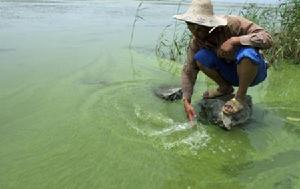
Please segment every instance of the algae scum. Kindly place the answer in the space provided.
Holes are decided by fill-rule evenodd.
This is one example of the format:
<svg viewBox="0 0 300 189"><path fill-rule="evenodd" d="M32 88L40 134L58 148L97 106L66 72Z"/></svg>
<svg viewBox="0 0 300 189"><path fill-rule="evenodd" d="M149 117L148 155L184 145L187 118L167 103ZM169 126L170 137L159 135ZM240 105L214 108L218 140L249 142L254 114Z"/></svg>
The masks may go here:
<svg viewBox="0 0 300 189"><path fill-rule="evenodd" d="M186 122L181 102L169 103L163 102L152 93L152 89L162 84L178 84L179 75L168 72L168 64L159 63L154 54L155 43L163 27L173 21L171 17L176 11L178 5L162 1L144 3L143 20L137 21L132 52L128 49L131 27L138 2L134 1L0 1L0 189L17 188L173 188L300 188L300 143L299 66L284 66L278 71L270 70L267 82L250 90L254 103L253 119L243 127L226 132L214 126L198 123L198 127L192 130ZM195 101L207 87L206 78L200 77L195 92Z"/></svg>

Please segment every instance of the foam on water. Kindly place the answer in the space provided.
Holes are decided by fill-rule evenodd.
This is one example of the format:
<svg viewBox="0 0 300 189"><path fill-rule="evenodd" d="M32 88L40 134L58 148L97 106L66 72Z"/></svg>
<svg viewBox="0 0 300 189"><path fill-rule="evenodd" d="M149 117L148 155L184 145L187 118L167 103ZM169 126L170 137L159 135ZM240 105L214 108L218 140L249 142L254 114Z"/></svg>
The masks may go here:
<svg viewBox="0 0 300 189"><path fill-rule="evenodd" d="M149 137L150 138L159 139L160 143L164 149L169 150L177 148L187 150L191 153L196 155L200 149L205 148L209 142L211 138L204 127L200 126L196 128L191 127L191 126L188 122L182 123L176 123L173 119L163 115L160 113L153 113L142 110L142 108L138 106L135 106L135 112L136 118L140 121L144 122L143 124L139 124L131 122L128 122L128 126L135 130L137 134ZM157 128L158 122L160 127Z"/></svg>
<svg viewBox="0 0 300 189"><path fill-rule="evenodd" d="M207 147L207 145L209 142L211 138L208 134L204 129L200 129L192 133L186 137L178 139L177 141L168 143L164 143L164 148L167 149L171 149L177 147L187 147L190 151L192 154L196 155L200 149Z"/></svg>
<svg viewBox="0 0 300 189"><path fill-rule="evenodd" d="M170 118L165 117L165 116L160 113L153 113L144 111L140 106L136 105L134 111L135 109L135 114L138 120L143 121L144 121L159 125L174 124L174 121Z"/></svg>
<svg viewBox="0 0 300 189"><path fill-rule="evenodd" d="M151 136L167 136L172 134L173 133L174 133L186 130L191 129L191 125L188 123L176 123L176 124L174 123L173 125L167 128L157 131L153 131L150 135Z"/></svg>

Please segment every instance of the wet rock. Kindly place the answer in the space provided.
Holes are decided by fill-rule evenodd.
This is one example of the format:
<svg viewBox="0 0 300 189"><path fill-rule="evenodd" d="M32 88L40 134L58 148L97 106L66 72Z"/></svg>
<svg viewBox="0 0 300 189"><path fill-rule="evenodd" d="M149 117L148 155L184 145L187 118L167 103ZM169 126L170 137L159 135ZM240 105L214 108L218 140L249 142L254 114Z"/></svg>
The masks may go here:
<svg viewBox="0 0 300 189"><path fill-rule="evenodd" d="M232 95L227 95L212 99L202 99L197 105L200 110L199 115L200 121L207 121L214 124L218 125L223 128L229 130L233 127L247 122L251 118L252 114L252 100L251 96L247 95L246 98L246 104L243 109L239 112L231 115L227 115L223 113L222 109L225 103L229 100L235 96ZM159 97L165 100L170 101L174 101L182 99L182 91L181 87L175 86L166 85L162 85L152 91Z"/></svg>
<svg viewBox="0 0 300 189"><path fill-rule="evenodd" d="M226 102L232 98L233 98L233 95L226 95L224 96L212 99L202 99L198 104L200 110L199 114L200 120L204 121L204 120L217 125L225 129L229 130L233 127L244 123L251 118L252 112L252 107L253 105L251 96L247 95L246 98L246 104L243 109L239 112L235 114L229 115L224 114L222 110L223 107Z"/></svg>
<svg viewBox="0 0 300 189"><path fill-rule="evenodd" d="M182 99L182 91L181 87L175 86L165 85L163 85L156 88L153 90L156 95L161 98L168 101L174 101Z"/></svg>

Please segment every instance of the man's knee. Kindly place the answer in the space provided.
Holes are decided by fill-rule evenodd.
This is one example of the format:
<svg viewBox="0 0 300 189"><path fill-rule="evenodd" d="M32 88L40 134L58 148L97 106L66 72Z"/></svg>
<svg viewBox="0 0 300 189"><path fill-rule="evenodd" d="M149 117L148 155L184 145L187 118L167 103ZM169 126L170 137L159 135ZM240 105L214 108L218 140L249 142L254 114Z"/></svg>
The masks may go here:
<svg viewBox="0 0 300 189"><path fill-rule="evenodd" d="M210 68L206 68L208 67L204 65L206 64L203 64L199 61L198 60L196 61L198 68L202 71L208 69Z"/></svg>
<svg viewBox="0 0 300 189"><path fill-rule="evenodd" d="M261 62L259 63L249 58L242 58L239 63L237 68L238 72L238 74L242 74L250 76L254 76L253 80L250 85L250 86L254 86L264 81L267 76L267 71L266 67L263 62Z"/></svg>
<svg viewBox="0 0 300 189"><path fill-rule="evenodd" d="M218 59L217 55L212 51L204 48L202 48L195 54L194 59L197 63L198 66L200 70L209 69L213 69L215 66Z"/></svg>
<svg viewBox="0 0 300 189"><path fill-rule="evenodd" d="M236 59L238 66L241 63L255 65L265 65L265 61L264 59L257 49L250 47L245 46L241 46L237 51L235 59Z"/></svg>
<svg viewBox="0 0 300 189"><path fill-rule="evenodd" d="M237 66L239 67L243 66L242 67L246 66L247 67L251 67L255 68L253 67L258 68L259 66L259 64L258 63L254 61L249 58L245 57L246 58L243 58L239 61Z"/></svg>

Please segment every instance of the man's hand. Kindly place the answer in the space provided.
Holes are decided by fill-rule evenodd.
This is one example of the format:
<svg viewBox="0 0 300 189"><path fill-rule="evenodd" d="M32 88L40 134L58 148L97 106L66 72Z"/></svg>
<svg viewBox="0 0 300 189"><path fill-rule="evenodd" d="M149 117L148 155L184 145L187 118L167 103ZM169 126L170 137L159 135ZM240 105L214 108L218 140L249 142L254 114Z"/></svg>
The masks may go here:
<svg viewBox="0 0 300 189"><path fill-rule="evenodd" d="M183 100L184 104L184 108L188 119L192 124L196 116L196 113L194 109L189 100L185 99Z"/></svg>
<svg viewBox="0 0 300 189"><path fill-rule="evenodd" d="M235 46L240 44L240 38L238 37L232 37L226 41L222 44L218 50L217 54L219 55L217 56L224 58L229 56L229 57L233 56L235 50Z"/></svg>

